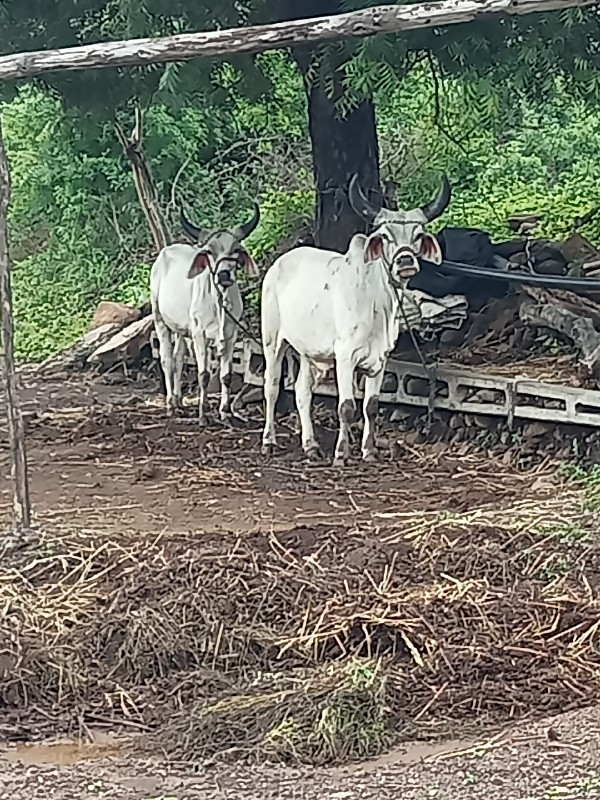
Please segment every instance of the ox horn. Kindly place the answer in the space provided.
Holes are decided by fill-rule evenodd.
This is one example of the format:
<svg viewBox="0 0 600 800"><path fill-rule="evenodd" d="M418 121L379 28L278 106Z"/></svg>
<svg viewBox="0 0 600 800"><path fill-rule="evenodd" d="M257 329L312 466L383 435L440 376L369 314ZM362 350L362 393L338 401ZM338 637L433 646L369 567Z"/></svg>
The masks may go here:
<svg viewBox="0 0 600 800"><path fill-rule="evenodd" d="M421 207L421 210L427 222L430 222L439 217L446 209L451 201L452 191L448 177L444 173L442 180L442 185L436 198L430 203Z"/></svg>
<svg viewBox="0 0 600 800"><path fill-rule="evenodd" d="M182 210L180 210L180 222L183 229L187 236L195 242L199 242L207 237L207 230L196 226L187 218Z"/></svg>
<svg viewBox="0 0 600 800"><path fill-rule="evenodd" d="M252 218L246 223L238 226L231 231L232 235L239 241L241 241L248 237L256 228L260 220L260 209L257 203L254 203L254 209Z"/></svg>
<svg viewBox="0 0 600 800"><path fill-rule="evenodd" d="M381 205L373 205L365 196L359 184L358 175L355 173L351 178L348 190L348 196L350 204L353 209L358 216L362 217L372 223L381 211Z"/></svg>

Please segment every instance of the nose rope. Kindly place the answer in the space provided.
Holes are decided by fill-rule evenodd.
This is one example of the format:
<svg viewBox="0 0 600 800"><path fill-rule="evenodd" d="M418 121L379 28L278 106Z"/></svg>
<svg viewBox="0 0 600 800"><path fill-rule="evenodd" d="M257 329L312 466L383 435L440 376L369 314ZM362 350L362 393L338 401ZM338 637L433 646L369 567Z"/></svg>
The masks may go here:
<svg viewBox="0 0 600 800"><path fill-rule="evenodd" d="M431 426L433 419L434 405L437 382L437 375L435 365L428 364L420 347L409 321L404 304L406 285L404 284L398 286L393 280L391 274L391 268L396 257L400 251L409 248L401 247L394 254L390 262L385 253L382 259L387 269L389 282L391 287L395 294L404 323L411 340L422 366L427 374L428 384L427 429Z"/></svg>
<svg viewBox="0 0 600 800"><path fill-rule="evenodd" d="M216 291L219 310L227 316L242 332L246 336L262 347L262 341L257 338L242 322L235 317L225 304L224 297L225 287L221 287L218 283L215 277L218 265L224 261L233 262L237 263L237 259L232 256L223 256L215 262L215 269L210 269L210 274L213 285Z"/></svg>
<svg viewBox="0 0 600 800"><path fill-rule="evenodd" d="M224 255L217 259L214 265L214 269L211 269L211 273L217 273L219 265L224 262L227 263L234 263L237 265L238 262L236 258L232 256Z"/></svg>

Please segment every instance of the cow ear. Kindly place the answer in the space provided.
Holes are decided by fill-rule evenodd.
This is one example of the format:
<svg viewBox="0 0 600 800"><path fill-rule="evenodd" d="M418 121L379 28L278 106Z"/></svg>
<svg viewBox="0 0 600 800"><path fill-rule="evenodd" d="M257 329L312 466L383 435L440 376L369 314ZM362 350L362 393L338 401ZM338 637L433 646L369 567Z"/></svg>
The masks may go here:
<svg viewBox="0 0 600 800"><path fill-rule="evenodd" d="M442 263L443 258L441 248L436 238L432 235L428 233L424 233L421 239L421 244L419 256L424 259L438 265Z"/></svg>
<svg viewBox="0 0 600 800"><path fill-rule="evenodd" d="M204 270L210 266L210 262L208 254L206 251L202 251L197 253L191 265L187 275L188 279L194 278L201 274Z"/></svg>
<svg viewBox="0 0 600 800"><path fill-rule="evenodd" d="M383 256L383 238L379 235L375 234L369 238L365 249L364 258L365 263L371 261L375 261Z"/></svg>
<svg viewBox="0 0 600 800"><path fill-rule="evenodd" d="M247 272L247 273L253 277L259 277L259 271L257 266L254 260L250 254L246 251L242 250L240 254L240 264Z"/></svg>

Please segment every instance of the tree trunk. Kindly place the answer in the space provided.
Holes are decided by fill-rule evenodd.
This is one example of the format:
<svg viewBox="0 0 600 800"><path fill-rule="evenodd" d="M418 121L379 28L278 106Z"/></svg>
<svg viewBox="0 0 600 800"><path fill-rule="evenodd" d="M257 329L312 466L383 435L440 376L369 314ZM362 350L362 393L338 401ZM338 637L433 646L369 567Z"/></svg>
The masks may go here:
<svg viewBox="0 0 600 800"><path fill-rule="evenodd" d="M316 246L345 253L353 234L366 231L364 220L355 214L348 202L347 188L352 174L358 172L363 189L380 192L379 154L374 107L372 101L365 101L345 117L339 116L334 100L329 98L321 85L307 86L310 119L309 123L317 194L316 219L314 238Z"/></svg>
<svg viewBox="0 0 600 800"><path fill-rule="evenodd" d="M374 104L368 99L344 116L339 110L339 101L344 97L343 68L347 55L342 48L323 48L318 52L308 45L293 48L293 56L303 76L308 100L309 124L317 198L316 206L314 240L317 246L338 251L345 252L352 236L357 232L365 230L365 221L356 215L349 204L347 192L349 181L354 173L358 173L364 190L380 192L379 155ZM278 21L286 22L324 15L339 15L342 9L340 0L280 0Z"/></svg>
<svg viewBox="0 0 600 800"><path fill-rule="evenodd" d="M12 307L11 266L8 245L7 218L10 199L10 174L3 143L1 119L0 117L0 292L2 325L3 376L6 400L9 438L14 485L14 503L17 527L21 531L31 528L31 514L25 441L22 417L18 397L14 358L14 328Z"/></svg>

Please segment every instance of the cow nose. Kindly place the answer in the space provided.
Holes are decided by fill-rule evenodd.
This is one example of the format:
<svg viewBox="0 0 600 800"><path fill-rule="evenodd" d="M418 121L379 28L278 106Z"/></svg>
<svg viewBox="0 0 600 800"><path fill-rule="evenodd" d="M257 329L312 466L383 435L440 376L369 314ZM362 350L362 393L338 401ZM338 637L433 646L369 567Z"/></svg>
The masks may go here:
<svg viewBox="0 0 600 800"><path fill-rule="evenodd" d="M217 277L219 284L226 287L232 285L233 281L230 270L219 270Z"/></svg>
<svg viewBox="0 0 600 800"><path fill-rule="evenodd" d="M419 265L415 255L408 253L403 253L398 258L396 263L398 276L402 278L411 278L419 272Z"/></svg>

